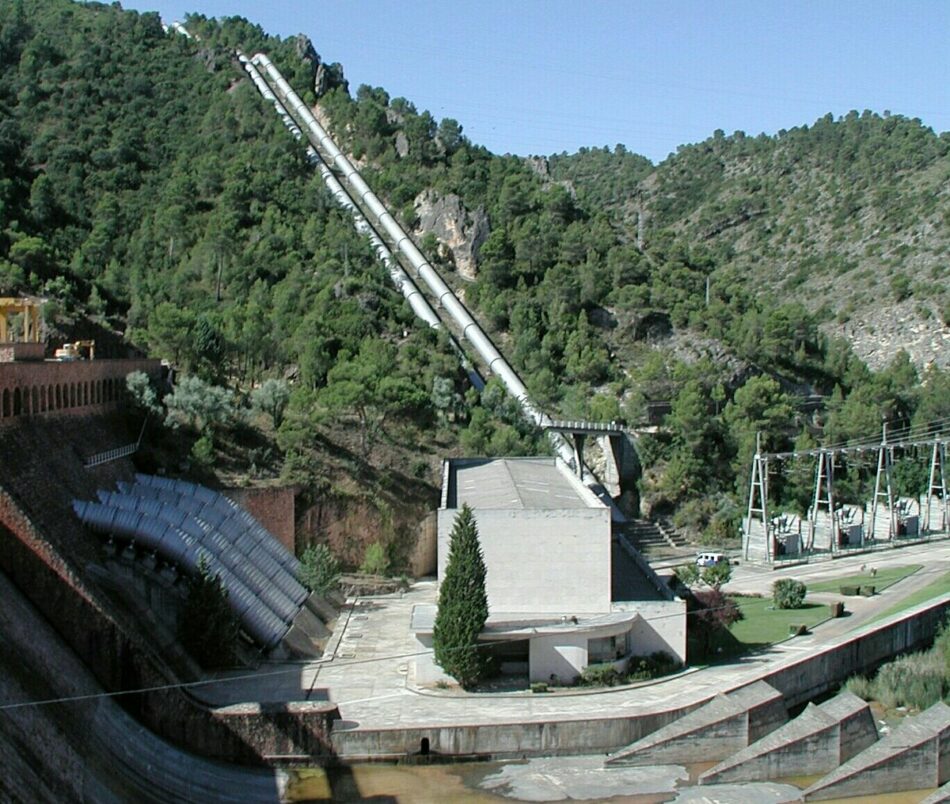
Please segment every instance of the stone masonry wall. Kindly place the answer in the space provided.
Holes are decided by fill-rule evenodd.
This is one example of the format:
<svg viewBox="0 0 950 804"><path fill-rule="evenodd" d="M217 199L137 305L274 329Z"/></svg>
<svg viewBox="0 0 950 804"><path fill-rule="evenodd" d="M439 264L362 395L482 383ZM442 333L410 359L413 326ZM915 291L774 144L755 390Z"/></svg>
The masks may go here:
<svg viewBox="0 0 950 804"><path fill-rule="evenodd" d="M94 360L90 361L0 363L0 422L6 422L17 417L86 414L115 407L125 398L125 375L135 371L142 371L157 379L161 371L161 362L156 360Z"/></svg>
<svg viewBox="0 0 950 804"><path fill-rule="evenodd" d="M296 489L292 486L275 487L256 488L239 487L224 489L223 493L234 502L244 508L268 530L290 553L295 554L295 501Z"/></svg>

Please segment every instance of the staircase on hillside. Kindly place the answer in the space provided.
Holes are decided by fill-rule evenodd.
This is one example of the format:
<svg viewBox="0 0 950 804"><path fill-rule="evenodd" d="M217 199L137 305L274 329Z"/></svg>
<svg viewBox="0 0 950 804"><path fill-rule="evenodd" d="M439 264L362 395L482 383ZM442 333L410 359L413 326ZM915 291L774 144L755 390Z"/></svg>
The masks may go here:
<svg viewBox="0 0 950 804"><path fill-rule="evenodd" d="M654 559L665 556L671 556L684 555L692 552L684 537L678 532L669 520L659 518L654 520L640 519L629 520L624 529L625 535L635 548L647 557Z"/></svg>

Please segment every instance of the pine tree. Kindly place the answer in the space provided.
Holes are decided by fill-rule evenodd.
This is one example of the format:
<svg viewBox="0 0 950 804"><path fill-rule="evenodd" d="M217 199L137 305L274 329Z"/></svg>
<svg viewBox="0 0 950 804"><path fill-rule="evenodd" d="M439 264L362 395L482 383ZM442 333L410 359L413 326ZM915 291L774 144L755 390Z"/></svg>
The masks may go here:
<svg viewBox="0 0 950 804"><path fill-rule="evenodd" d="M488 616L488 605L485 587L486 570L479 542L477 526L472 510L465 504L457 516L450 537L448 558L444 577L441 582L437 613L434 626L433 642L436 662L465 688L475 685L485 668L475 646Z"/></svg>
<svg viewBox="0 0 950 804"><path fill-rule="evenodd" d="M211 571L206 560L203 556L198 562L197 571L188 581L188 592L178 618L178 637L184 647L203 668L227 667L235 662L237 641L239 634L239 624L228 603L228 593L219 575Z"/></svg>

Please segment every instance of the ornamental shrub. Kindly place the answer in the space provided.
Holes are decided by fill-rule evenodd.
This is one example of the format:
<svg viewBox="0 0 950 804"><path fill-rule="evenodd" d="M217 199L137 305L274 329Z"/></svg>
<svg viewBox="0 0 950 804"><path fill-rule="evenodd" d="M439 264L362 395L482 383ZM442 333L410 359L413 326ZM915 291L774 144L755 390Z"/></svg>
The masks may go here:
<svg viewBox="0 0 950 804"><path fill-rule="evenodd" d="M584 669L578 678L578 684L581 686L590 686L594 687L607 686L614 686L624 682L624 677L612 663L590 665Z"/></svg>
<svg viewBox="0 0 950 804"><path fill-rule="evenodd" d="M789 578L785 578L774 581L772 588L773 603L777 609L798 609L803 607L806 594L806 588L805 584L797 580Z"/></svg>

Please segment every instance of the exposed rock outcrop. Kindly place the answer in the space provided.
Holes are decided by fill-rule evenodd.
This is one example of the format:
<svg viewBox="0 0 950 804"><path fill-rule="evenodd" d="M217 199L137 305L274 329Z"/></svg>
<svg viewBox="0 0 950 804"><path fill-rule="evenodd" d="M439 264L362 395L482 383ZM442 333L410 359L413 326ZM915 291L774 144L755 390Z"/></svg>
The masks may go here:
<svg viewBox="0 0 950 804"><path fill-rule="evenodd" d="M442 196L432 190L426 190L416 197L414 205L419 220L415 234L422 235L431 233L439 240L440 244L449 250L460 275L467 280L474 280L477 272L478 251L490 233L488 216L482 208L471 211L466 210L459 197L453 194Z"/></svg>
<svg viewBox="0 0 950 804"><path fill-rule="evenodd" d="M313 72L313 87L315 94L319 97L334 87L341 86L347 90L348 84L344 76L342 65L338 63L325 64L315 49L310 38L303 34L298 34L294 40L295 52L300 59L311 64Z"/></svg>
<svg viewBox="0 0 950 804"><path fill-rule="evenodd" d="M854 311L847 322L826 324L821 328L828 334L846 338L856 353L873 370L882 370L893 360L899 350L904 349L919 372L932 363L943 369L950 367L950 327L944 325L934 302L922 303L909 299L898 303L869 305ZM929 316L922 315L923 310L929 310Z"/></svg>
<svg viewBox="0 0 950 804"><path fill-rule="evenodd" d="M570 195L572 199L577 200L576 189L573 182L567 179L558 180L558 181L553 180L550 174L550 166L547 157L541 156L529 156L524 158L525 165L528 167L541 178L544 184L544 190L556 185L563 187Z"/></svg>

